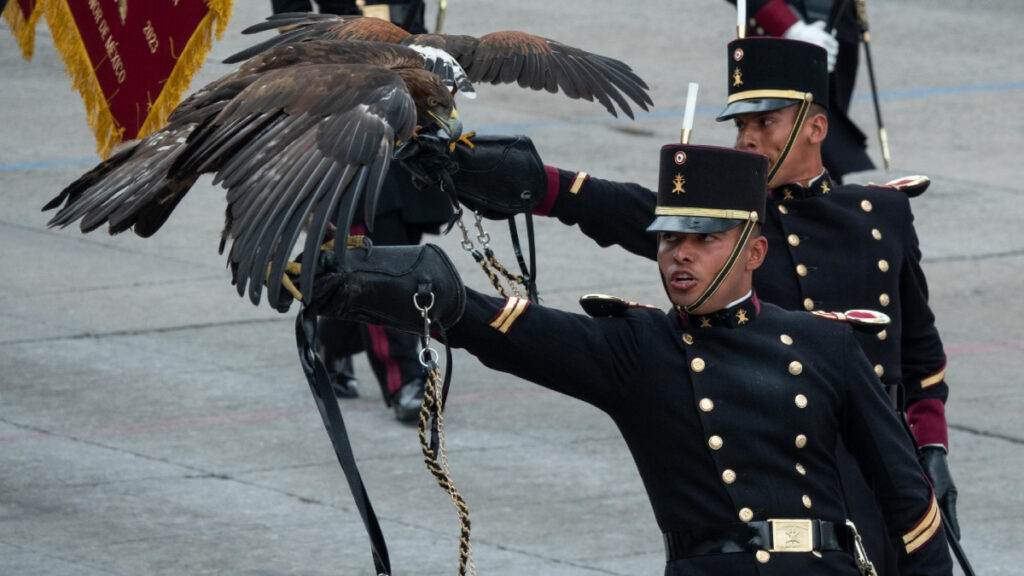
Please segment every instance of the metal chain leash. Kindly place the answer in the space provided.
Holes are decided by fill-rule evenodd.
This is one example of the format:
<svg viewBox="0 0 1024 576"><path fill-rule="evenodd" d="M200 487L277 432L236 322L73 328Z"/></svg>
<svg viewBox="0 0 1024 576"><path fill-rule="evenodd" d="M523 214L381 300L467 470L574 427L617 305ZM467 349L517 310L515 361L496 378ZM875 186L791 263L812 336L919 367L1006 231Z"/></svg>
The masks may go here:
<svg viewBox="0 0 1024 576"><path fill-rule="evenodd" d="M427 312L433 307L434 299L432 292L428 304L421 306L416 294L413 298L414 305L420 312L424 320L423 345L419 360L427 371L427 376L423 402L419 411L418 432L419 438L426 465L441 488L447 492L451 498L460 522L459 555L458 576L464 576L468 573L472 576L476 576L475 564L472 555L472 547L470 538L471 522L466 502L454 485L451 474L444 440L443 397L443 380L437 363L439 354L430 345L430 320ZM431 431L429 439L427 430Z"/></svg>
<svg viewBox="0 0 1024 576"><path fill-rule="evenodd" d="M498 259L489 245L490 235L483 227L483 218L478 212L474 212L474 225L477 231L476 239L483 248L483 253L478 249L470 238L470 234L461 217L455 221L463 236L461 243L462 248L470 253L488 277L491 283L500 295L508 298L508 294L499 277L504 277L513 296L521 298L520 286L528 293L527 281L523 276L511 273Z"/></svg>

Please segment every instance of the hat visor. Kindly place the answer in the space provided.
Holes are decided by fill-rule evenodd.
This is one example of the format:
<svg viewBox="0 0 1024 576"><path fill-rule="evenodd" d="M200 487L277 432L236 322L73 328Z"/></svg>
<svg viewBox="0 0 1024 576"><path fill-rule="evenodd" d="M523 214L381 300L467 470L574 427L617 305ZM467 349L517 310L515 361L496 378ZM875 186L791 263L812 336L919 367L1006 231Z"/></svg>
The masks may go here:
<svg viewBox="0 0 1024 576"><path fill-rule="evenodd" d="M744 220L707 217L687 216L657 216L653 222L647 228L648 232L708 233L725 231L742 224Z"/></svg>
<svg viewBox="0 0 1024 576"><path fill-rule="evenodd" d="M774 98L759 98L757 99L750 99L738 100L727 105L727 106L716 119L719 122L727 120L742 114L761 112L766 112L785 108L799 103L799 100Z"/></svg>

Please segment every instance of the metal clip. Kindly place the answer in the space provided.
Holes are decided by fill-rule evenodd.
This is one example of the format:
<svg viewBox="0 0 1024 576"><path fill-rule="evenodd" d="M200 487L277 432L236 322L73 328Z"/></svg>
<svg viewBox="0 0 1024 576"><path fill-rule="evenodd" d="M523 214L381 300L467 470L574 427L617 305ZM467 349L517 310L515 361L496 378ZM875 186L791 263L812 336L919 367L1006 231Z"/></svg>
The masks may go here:
<svg viewBox="0 0 1024 576"><path fill-rule="evenodd" d="M484 229L483 224L483 219L479 212L474 212L475 222L475 226L478 232L477 239L482 245L486 248L489 243L490 239L489 233Z"/></svg>
<svg viewBox="0 0 1024 576"><path fill-rule="evenodd" d="M872 562L868 559L866 551L864 547L862 539L854 524L851 520L847 519L845 523L850 530L854 537L854 554L859 570L866 576L879 576Z"/></svg>

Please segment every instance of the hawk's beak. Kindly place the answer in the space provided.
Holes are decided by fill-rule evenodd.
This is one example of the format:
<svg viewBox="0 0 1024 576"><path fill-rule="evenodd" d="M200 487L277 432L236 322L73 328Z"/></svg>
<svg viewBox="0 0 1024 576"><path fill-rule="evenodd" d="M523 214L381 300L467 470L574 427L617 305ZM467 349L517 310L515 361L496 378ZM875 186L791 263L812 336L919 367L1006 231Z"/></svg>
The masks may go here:
<svg viewBox="0 0 1024 576"><path fill-rule="evenodd" d="M447 135L450 141L458 140L462 133L462 124L457 111L453 108L450 114L447 118L442 118L431 113L431 116L437 121L441 128Z"/></svg>

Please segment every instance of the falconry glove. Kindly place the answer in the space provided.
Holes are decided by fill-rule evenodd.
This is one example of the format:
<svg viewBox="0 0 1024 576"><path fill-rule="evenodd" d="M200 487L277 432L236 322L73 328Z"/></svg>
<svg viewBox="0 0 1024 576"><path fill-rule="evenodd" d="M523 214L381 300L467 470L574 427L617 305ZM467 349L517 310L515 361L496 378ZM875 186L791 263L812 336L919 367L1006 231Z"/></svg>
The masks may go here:
<svg viewBox="0 0 1024 576"><path fill-rule="evenodd" d="M305 304L309 312L316 315L369 323L402 331L423 335L424 329L423 309L427 309L430 328L439 327L445 330L457 322L463 313L466 298L464 285L457 271L444 251L433 243L419 246L365 246L348 249L341 264L333 250L324 250L320 254L311 300Z"/></svg>
<svg viewBox="0 0 1024 576"><path fill-rule="evenodd" d="M451 187L458 201L488 219L504 219L522 213L528 213L544 197L547 187L547 178L543 163L532 142L527 136L486 135L474 136L469 144L457 143L452 151L447 140L432 136L419 136L395 155L413 175L414 184Z"/></svg>
<svg viewBox="0 0 1024 576"><path fill-rule="evenodd" d="M956 513L956 506L958 491L953 481L948 464L946 452L942 446L924 446L919 450L921 465L932 484L935 495L944 516L944 523L946 530L950 532L956 540L960 539L959 525Z"/></svg>

